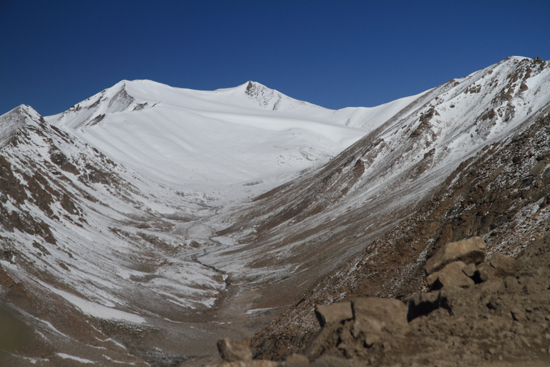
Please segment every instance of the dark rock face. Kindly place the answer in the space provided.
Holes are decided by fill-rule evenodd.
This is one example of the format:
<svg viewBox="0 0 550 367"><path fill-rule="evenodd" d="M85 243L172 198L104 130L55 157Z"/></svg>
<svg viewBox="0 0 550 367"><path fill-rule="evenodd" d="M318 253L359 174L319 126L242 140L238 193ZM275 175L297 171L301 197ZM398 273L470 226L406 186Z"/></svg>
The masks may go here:
<svg viewBox="0 0 550 367"><path fill-rule="evenodd" d="M80 172L76 166L70 162L68 158L61 152L57 150L52 150L50 153L50 158L52 162L58 166L63 170L71 173L75 175L79 175L81 173Z"/></svg>
<svg viewBox="0 0 550 367"><path fill-rule="evenodd" d="M48 215L53 215L49 205L53 203L55 197L61 197L60 193L44 185L46 182L45 178L39 173L30 176L14 170L11 164L6 160L4 156L0 155L0 203L6 203L10 197L17 206L23 205L28 199L35 204ZM8 211L3 204L0 208L0 225L12 233L16 229L29 234L39 236L49 243L55 243L56 241L48 225L39 219L36 219L28 213L23 211ZM23 178L25 181L21 182L16 175Z"/></svg>

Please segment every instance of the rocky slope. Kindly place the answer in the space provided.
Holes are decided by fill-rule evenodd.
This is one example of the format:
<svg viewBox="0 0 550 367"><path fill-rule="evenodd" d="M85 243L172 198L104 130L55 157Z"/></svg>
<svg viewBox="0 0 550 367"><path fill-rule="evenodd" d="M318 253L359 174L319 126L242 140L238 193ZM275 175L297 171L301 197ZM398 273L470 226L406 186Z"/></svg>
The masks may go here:
<svg viewBox="0 0 550 367"><path fill-rule="evenodd" d="M253 361L251 353L244 345L226 339L220 340L218 345L222 361L216 366L396 366L517 366L547 366L550 360L550 233L530 244L516 260L495 252L488 260L485 255L485 242L479 237L446 244L426 262L427 281L431 289L428 293L418 293L404 301L389 298L357 297L350 302L341 302L315 307L315 313L322 328L301 354L288 355L282 363L263 360Z"/></svg>
<svg viewBox="0 0 550 367"><path fill-rule="evenodd" d="M547 106L537 114L536 120L527 122L523 129L487 146L463 162L447 177L434 194L413 213L399 222L394 229L366 244L362 252L324 278L321 282L310 289L303 298L256 336L253 342L258 356L280 358L285 354L304 347L318 327L311 313L315 304L324 304L360 296L375 296L403 298L425 289L423 266L427 257L443 244L475 235L481 236L487 241L489 253L500 252L514 257L548 231L548 216L547 203L550 192L548 158L550 154L548 136L550 121L549 110Z"/></svg>

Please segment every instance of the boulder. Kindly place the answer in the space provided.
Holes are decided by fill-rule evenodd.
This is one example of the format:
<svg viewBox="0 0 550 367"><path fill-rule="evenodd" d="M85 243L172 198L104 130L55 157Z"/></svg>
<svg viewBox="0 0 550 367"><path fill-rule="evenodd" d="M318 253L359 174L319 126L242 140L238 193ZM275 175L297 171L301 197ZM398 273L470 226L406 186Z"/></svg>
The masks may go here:
<svg viewBox="0 0 550 367"><path fill-rule="evenodd" d="M428 275L433 273L441 269L448 264L455 261L461 261L467 264L472 263L477 264L483 261L485 257L485 241L480 237L476 236L468 239L449 243L445 245L435 253L432 257L428 259L425 266L425 270Z"/></svg>
<svg viewBox="0 0 550 367"><path fill-rule="evenodd" d="M477 266L476 275L477 280L478 278L478 282L486 282L490 280L494 280L496 277L495 270L490 264L486 262L483 262Z"/></svg>
<svg viewBox="0 0 550 367"><path fill-rule="evenodd" d="M503 285L503 280L501 279L493 279L482 283L482 284L480 288L482 295L491 294L493 294L497 292L502 289Z"/></svg>
<svg viewBox="0 0 550 367"><path fill-rule="evenodd" d="M489 263L495 270L495 275L499 277L504 277L510 275L516 274L516 267L515 260L511 258L505 256L499 253L496 253L490 258Z"/></svg>
<svg viewBox="0 0 550 367"><path fill-rule="evenodd" d="M332 323L334 322L338 323L345 320L353 318L353 314L351 304L350 302L341 302L328 305L317 305L315 309L315 314L319 322L321 327L328 323Z"/></svg>
<svg viewBox="0 0 550 367"><path fill-rule="evenodd" d="M340 339L338 331L342 329L342 325L338 323L327 323L321 330L317 335L305 348L303 353L309 360L313 360L319 357L325 351L332 346L336 346Z"/></svg>
<svg viewBox="0 0 550 367"><path fill-rule="evenodd" d="M385 330L389 331L393 335L402 335L411 329L407 321L407 309L404 303L399 300L371 297L366 298L361 298L357 299L352 302L353 314L356 326L368 335L369 333L378 334Z"/></svg>
<svg viewBox="0 0 550 367"><path fill-rule="evenodd" d="M228 362L251 361L252 359L252 354L249 348L244 343L227 338L218 340L217 345L218 349L221 359Z"/></svg>
<svg viewBox="0 0 550 367"><path fill-rule="evenodd" d="M465 263L461 261L457 261L447 265L439 271L431 274L427 278L427 282L429 286L433 289L439 289L445 286L466 287L472 286L476 283L462 271L467 267Z"/></svg>
<svg viewBox="0 0 550 367"><path fill-rule="evenodd" d="M469 264L467 264L462 270L463 273L469 277L472 278L474 277L476 272L476 268L475 264L471 263Z"/></svg>
<svg viewBox="0 0 550 367"><path fill-rule="evenodd" d="M286 357L284 365L291 367L305 367L309 366L309 360L306 356L299 354L294 353Z"/></svg>

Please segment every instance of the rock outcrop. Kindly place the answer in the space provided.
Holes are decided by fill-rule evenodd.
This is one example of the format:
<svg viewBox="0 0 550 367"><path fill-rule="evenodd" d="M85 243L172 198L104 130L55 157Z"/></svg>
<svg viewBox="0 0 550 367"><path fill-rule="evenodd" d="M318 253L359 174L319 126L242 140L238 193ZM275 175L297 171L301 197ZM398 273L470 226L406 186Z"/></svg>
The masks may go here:
<svg viewBox="0 0 550 367"><path fill-rule="evenodd" d="M321 326L332 323L339 322L353 318L353 312L352 307L350 302L342 302L340 303L336 303L329 305L317 305L315 311L318 320Z"/></svg>
<svg viewBox="0 0 550 367"><path fill-rule="evenodd" d="M425 267L426 273L429 275L443 268L448 264L452 262L460 261L464 263L473 263L477 264L483 261L485 257L485 250L486 246L484 240L480 237L476 236L465 240L449 243L444 246L433 256L427 260Z"/></svg>
<svg viewBox="0 0 550 367"><path fill-rule="evenodd" d="M467 273L474 275L475 273L475 268L473 272L468 266L460 260L447 265L439 271L431 274L427 277L428 286L435 288L440 288L446 286L468 287L475 283Z"/></svg>
<svg viewBox="0 0 550 367"><path fill-rule="evenodd" d="M449 248L466 248L463 244L477 243L466 251L460 250L428 277L436 276L437 280L427 292L416 294L404 300L370 297L315 307L321 330L301 353L288 356L284 362L271 362L270 366L447 366L500 367L521 365L539 367L550 365L550 234L535 240L517 260L498 253L489 255L485 254L483 240L476 238L443 245L430 259L440 259L449 254ZM258 366L269 361L243 361L238 366ZM466 278L467 282L453 280L448 282L446 277L453 274Z"/></svg>

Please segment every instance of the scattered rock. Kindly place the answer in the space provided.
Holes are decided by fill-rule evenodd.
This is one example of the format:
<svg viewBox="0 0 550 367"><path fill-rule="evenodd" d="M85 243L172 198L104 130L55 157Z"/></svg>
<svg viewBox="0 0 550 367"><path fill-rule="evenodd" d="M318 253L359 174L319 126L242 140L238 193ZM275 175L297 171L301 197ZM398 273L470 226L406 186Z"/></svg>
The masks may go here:
<svg viewBox="0 0 550 367"><path fill-rule="evenodd" d="M485 241L480 237L476 236L465 240L449 243L445 245L439 250L429 259L426 261L425 270L428 275L433 273L441 269L448 264L455 261L461 261L468 264L473 263L477 264L482 262L485 257Z"/></svg>
<svg viewBox="0 0 550 367"><path fill-rule="evenodd" d="M465 274L464 269L466 268L466 264L461 261L457 261L447 265L442 269L429 275L427 278L428 287L429 286L433 289L439 289L446 286L469 287L475 284L473 280Z"/></svg>
<svg viewBox="0 0 550 367"><path fill-rule="evenodd" d="M483 262L477 266L476 275L475 275L479 282L485 282L495 278L496 276L494 268L488 263L487 262Z"/></svg>
<svg viewBox="0 0 550 367"><path fill-rule="evenodd" d="M249 348L244 343L227 338L218 340L217 345L218 349L221 359L228 362L251 361L252 359L252 354Z"/></svg>
<svg viewBox="0 0 550 367"><path fill-rule="evenodd" d="M315 308L322 329L304 351L306 357L295 355L279 366L308 366L306 360L311 361L310 366L413 366L417 365L444 366L463 366L481 367L489 364L500 367L509 364L498 364L529 359L534 367L547 366L549 361L550 315L550 234L530 250L532 255L515 260L496 254L486 261L474 265L484 257L471 256L471 252L460 252L467 255L449 263L428 275L427 283L442 288L425 293L417 293L402 302L394 299L372 297L355 299L351 302L352 318L349 314L349 303L341 303Z"/></svg>
<svg viewBox="0 0 550 367"><path fill-rule="evenodd" d="M409 326L407 320L407 308L403 302L395 299L369 297L367 298L361 298L357 299L352 302L354 320L363 331L367 333L379 333L384 329L393 334L401 335L409 331Z"/></svg>
<svg viewBox="0 0 550 367"><path fill-rule="evenodd" d="M351 304L350 302L342 302L329 305L317 305L315 309L315 313L321 327L328 323L332 323L334 322L338 323L345 320L353 318L353 314Z"/></svg>

